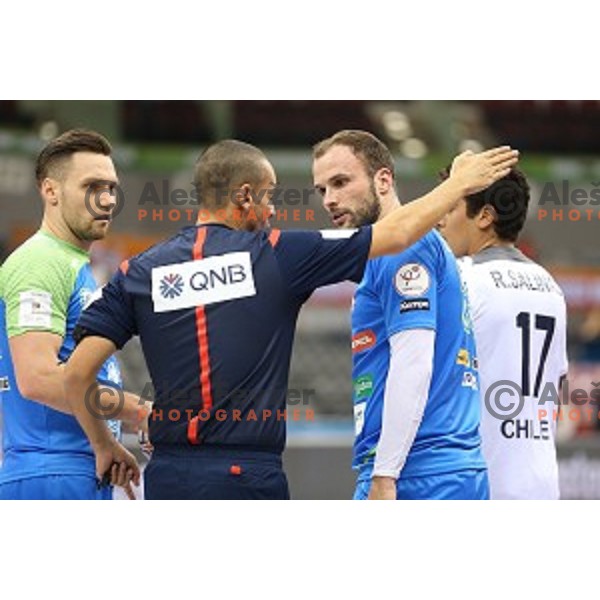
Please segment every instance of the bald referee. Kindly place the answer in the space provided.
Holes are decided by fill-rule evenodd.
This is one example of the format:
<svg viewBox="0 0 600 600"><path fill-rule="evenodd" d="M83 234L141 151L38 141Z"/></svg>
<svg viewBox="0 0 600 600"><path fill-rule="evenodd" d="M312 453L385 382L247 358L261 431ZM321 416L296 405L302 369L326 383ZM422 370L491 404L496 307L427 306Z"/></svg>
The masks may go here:
<svg viewBox="0 0 600 600"><path fill-rule="evenodd" d="M67 365L66 394L95 451L98 475L103 475L115 461L128 468L135 483L139 480L139 466L124 455L102 420L90 416L79 399L95 382L95 373L105 359L135 335L139 335L157 397L149 435L155 451L144 473L147 499L288 499L290 494L280 458L285 444L285 405L289 368L296 322L300 308L316 288L347 279L360 282L368 258L401 251L423 236L464 195L484 188L506 174L517 159L517 152L505 147L477 155L468 153L456 158L450 178L425 197L399 209L371 227L345 231L294 231L264 230L272 213L271 198L277 182L273 168L261 150L242 142L232 140L216 143L203 153L196 164L194 178L202 206L200 221L125 263L79 321L77 335L80 343Z"/></svg>

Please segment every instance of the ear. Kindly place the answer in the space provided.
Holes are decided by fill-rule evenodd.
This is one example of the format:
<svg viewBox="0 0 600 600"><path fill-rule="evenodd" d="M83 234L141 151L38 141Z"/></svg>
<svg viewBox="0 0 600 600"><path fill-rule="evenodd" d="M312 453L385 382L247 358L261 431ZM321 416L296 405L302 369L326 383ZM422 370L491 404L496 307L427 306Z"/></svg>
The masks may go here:
<svg viewBox="0 0 600 600"><path fill-rule="evenodd" d="M252 186L246 182L245 184L241 185L234 195L233 201L237 208L245 210L249 209L253 201L252 190Z"/></svg>
<svg viewBox="0 0 600 600"><path fill-rule="evenodd" d="M374 183L376 191L380 195L387 195L392 188L394 184L393 179L393 174L389 169L384 167L377 171L374 177Z"/></svg>
<svg viewBox="0 0 600 600"><path fill-rule="evenodd" d="M40 193L45 203L47 203L53 206L58 205L59 197L59 184L57 180L46 177L42 182L40 186Z"/></svg>
<svg viewBox="0 0 600 600"><path fill-rule="evenodd" d="M496 210L490 205L485 205L481 210L477 216L476 221L477 227L482 230L486 230L493 226L498 217Z"/></svg>

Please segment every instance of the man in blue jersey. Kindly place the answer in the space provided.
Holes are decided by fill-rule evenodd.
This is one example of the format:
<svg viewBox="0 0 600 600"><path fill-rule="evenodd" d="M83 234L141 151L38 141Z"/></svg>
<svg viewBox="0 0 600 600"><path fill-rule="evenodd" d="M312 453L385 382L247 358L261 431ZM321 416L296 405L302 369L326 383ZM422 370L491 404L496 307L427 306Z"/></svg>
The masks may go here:
<svg viewBox="0 0 600 600"><path fill-rule="evenodd" d="M471 322L455 259L438 232L429 233L403 252L369 261L362 280L356 291L352 315L353 395L356 439L353 466L358 472L355 499L487 499L489 493L486 467L480 450L477 363ZM399 203L395 188L393 157L386 146L369 132L345 130L315 145L313 171L315 186L322 193L324 206L336 227L353 228L380 222L396 209Z"/></svg>
<svg viewBox="0 0 600 600"><path fill-rule="evenodd" d="M81 341L67 365L66 388L73 410L96 451L98 475L120 460L119 447L101 420L94 419L80 402L82 391L92 386L101 363L134 335L139 335L156 393L149 435L155 450L144 474L147 499L288 499L288 486L280 461L285 442L287 381L296 321L301 306L317 287L347 279L360 281L368 258L398 252L417 241L464 193L460 190L487 187L517 161L516 153L504 148L482 155L467 155L457 158L450 180L420 200L394 211L373 226L347 232L263 230L272 211L271 196L276 184L275 171L262 152L248 144L229 139L207 148L196 164L194 179L203 210L201 221L123 264L97 300L81 315L77 336ZM125 462L139 476L135 462Z"/></svg>
<svg viewBox="0 0 600 600"><path fill-rule="evenodd" d="M3 440L4 462L0 472L0 499L111 499L112 492L109 486L98 488L95 476L95 461L91 446L78 423L73 417L64 395L64 364L76 345L72 334L81 311L90 300L96 288L89 262L88 252L93 241L104 238L109 228L115 205L114 189L118 182L107 139L95 132L72 129L52 141L41 151L36 164L36 178L45 211L39 231L13 252L0 269L0 398L3 414ZM121 410L112 389L106 391L100 399L88 396L88 407L93 411L97 402L112 407L111 416L138 423L145 411L137 396L123 393ZM114 357L107 356L98 373L98 380L114 389L121 386L119 367ZM125 471L115 468L114 483L125 483ZM111 419L111 435L119 437L120 423ZM91 211L85 198L95 198L97 206Z"/></svg>

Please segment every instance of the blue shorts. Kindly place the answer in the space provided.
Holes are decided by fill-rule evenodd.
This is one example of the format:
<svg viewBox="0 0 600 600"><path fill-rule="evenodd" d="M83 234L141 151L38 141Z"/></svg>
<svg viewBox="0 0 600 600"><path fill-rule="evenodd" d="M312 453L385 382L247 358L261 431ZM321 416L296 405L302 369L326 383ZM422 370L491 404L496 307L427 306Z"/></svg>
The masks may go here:
<svg viewBox="0 0 600 600"><path fill-rule="evenodd" d="M451 473L430 476L399 479L397 483L397 500L489 500L489 487L487 469L478 470L464 470ZM371 481L369 477L359 477L353 499L358 500L367 500Z"/></svg>
<svg viewBox="0 0 600 600"><path fill-rule="evenodd" d="M162 500L173 499L268 499L285 500L289 499L289 490L280 455L268 452L216 447L206 447L164 446L155 448L151 459L144 472L144 484L145 498Z"/></svg>
<svg viewBox="0 0 600 600"><path fill-rule="evenodd" d="M24 479L0 484L0 500L112 500L112 487L104 487L98 491L96 478L82 475L50 475Z"/></svg>

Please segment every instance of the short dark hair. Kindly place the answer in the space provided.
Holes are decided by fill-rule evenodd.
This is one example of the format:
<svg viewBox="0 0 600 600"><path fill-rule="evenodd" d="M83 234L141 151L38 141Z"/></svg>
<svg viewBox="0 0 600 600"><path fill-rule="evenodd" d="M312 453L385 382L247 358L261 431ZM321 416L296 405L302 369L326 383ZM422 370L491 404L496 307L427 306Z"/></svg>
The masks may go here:
<svg viewBox="0 0 600 600"><path fill-rule="evenodd" d="M508 175L494 183L487 189L466 197L466 214L471 219L478 215L484 206L488 205L494 209L496 216L493 224L495 232L499 239L505 241L516 242L526 220L530 195L530 188L524 173L516 168L512 168ZM450 165L440 173L441 179L448 179L450 171Z"/></svg>
<svg viewBox="0 0 600 600"><path fill-rule="evenodd" d="M328 152L331 148L337 145L341 145L350 148L355 155L359 158L364 165L368 174L372 177L382 168L387 168L395 178L395 166L393 157L390 151L385 144L374 135L368 132L360 130L342 130L332 136L317 143L313 148L313 158L318 159Z"/></svg>
<svg viewBox="0 0 600 600"><path fill-rule="evenodd" d="M268 160L263 152L253 145L233 139L219 141L207 148L199 157L195 166L193 183L196 188L200 203L206 206L210 205L223 198L221 193L229 194L231 190L246 183L259 184L265 175L264 161Z"/></svg>
<svg viewBox="0 0 600 600"><path fill-rule="evenodd" d="M112 152L112 147L106 138L100 134L94 131L82 129L72 129L62 134L51 141L43 148L37 158L35 169L35 175L38 186L40 186L43 180L48 177L51 170L66 159L78 152L90 152L110 156Z"/></svg>

